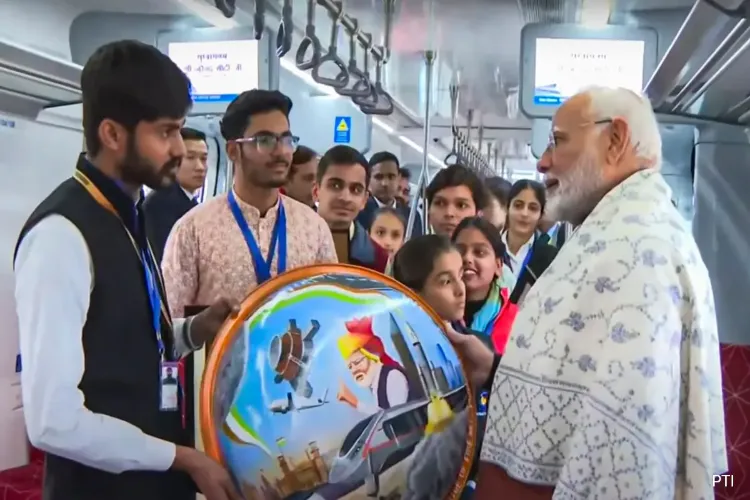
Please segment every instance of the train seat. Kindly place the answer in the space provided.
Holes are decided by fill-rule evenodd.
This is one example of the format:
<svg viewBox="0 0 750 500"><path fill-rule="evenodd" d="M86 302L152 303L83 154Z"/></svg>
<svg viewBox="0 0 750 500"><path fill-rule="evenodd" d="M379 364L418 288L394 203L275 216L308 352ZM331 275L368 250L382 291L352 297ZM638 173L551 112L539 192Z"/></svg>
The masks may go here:
<svg viewBox="0 0 750 500"><path fill-rule="evenodd" d="M726 429L726 437L729 465L728 474L732 474L733 484L727 485L717 485L716 492L716 500L750 500L750 346L721 344L721 355L723 378L723 389Z"/></svg>
<svg viewBox="0 0 750 500"><path fill-rule="evenodd" d="M44 458L44 454L38 450L32 449L30 455L30 463L25 466L0 472L0 499L5 500L41 500L42 496L42 487Z"/></svg>

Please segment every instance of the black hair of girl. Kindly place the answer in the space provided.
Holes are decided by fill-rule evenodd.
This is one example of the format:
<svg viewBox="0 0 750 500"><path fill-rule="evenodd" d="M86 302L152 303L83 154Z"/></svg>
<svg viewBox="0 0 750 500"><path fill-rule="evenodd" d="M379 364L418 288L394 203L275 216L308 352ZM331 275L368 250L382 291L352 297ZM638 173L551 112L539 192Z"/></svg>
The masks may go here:
<svg viewBox="0 0 750 500"><path fill-rule="evenodd" d="M515 198L522 192L527 189L531 189L534 193L538 203L540 204L540 209L541 213L544 213L546 202L546 191L544 185L537 181L526 179L516 181L512 186L508 198L508 209Z"/></svg>
<svg viewBox="0 0 750 500"><path fill-rule="evenodd" d="M453 243L445 235L429 234L415 237L407 241L397 252L394 257L392 271L394 278L412 290L419 292L423 290L427 280L434 268L434 264L438 257L455 249Z"/></svg>
<svg viewBox="0 0 750 500"><path fill-rule="evenodd" d="M507 253L500 233L497 228L488 221L482 217L479 216L475 217L468 217L459 222L452 235L451 240L454 244L462 231L471 228L478 229L488 241L494 252L496 257L501 259L507 264L506 259Z"/></svg>
<svg viewBox="0 0 750 500"><path fill-rule="evenodd" d="M404 236L406 230L407 222L404 217L399 211L392 207L386 206L378 208L374 214L372 221L374 222L377 218L379 216L383 214L388 214L393 216L400 221L404 228Z"/></svg>

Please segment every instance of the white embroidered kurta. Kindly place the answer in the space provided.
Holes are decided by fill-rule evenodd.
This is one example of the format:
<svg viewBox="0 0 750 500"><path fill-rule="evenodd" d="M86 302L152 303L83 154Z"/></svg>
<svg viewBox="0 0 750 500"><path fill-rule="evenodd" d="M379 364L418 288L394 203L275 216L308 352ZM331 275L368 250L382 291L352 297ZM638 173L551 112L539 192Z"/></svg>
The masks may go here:
<svg viewBox="0 0 750 500"><path fill-rule="evenodd" d="M530 291L515 322L511 338L493 384L481 460L495 464L522 483L555 486L554 500L591 499L697 500L714 498L712 475L727 472L719 347L712 290L707 271L688 227L671 203L670 190L658 171L645 171L635 174L610 192L563 247L555 260Z"/></svg>

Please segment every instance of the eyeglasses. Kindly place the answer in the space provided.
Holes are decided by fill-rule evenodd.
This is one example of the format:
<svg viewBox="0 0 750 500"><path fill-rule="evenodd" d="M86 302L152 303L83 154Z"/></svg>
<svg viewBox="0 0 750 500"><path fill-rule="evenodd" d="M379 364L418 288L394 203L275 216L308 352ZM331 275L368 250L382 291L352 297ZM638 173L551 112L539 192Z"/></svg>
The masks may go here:
<svg viewBox="0 0 750 500"><path fill-rule="evenodd" d="M280 134L280 135L269 133L260 133L251 137L234 139L238 143L243 143L254 144L258 150L265 151L274 151L279 145L284 148L296 150L299 143L300 138L289 133Z"/></svg>
<svg viewBox="0 0 750 500"><path fill-rule="evenodd" d="M580 128L584 128L592 126L595 126L612 123L613 122L613 118L600 119L600 120L584 122L577 125ZM558 139L555 135L555 131L552 131L549 136L547 150L551 152L558 146Z"/></svg>

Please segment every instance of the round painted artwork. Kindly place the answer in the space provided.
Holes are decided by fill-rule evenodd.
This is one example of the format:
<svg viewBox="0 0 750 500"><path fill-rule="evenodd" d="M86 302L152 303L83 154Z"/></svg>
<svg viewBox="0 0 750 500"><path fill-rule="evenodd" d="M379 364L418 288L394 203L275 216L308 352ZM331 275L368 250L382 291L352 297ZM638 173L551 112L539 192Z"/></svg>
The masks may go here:
<svg viewBox="0 0 750 500"><path fill-rule="evenodd" d="M477 410L459 358L443 332L438 318L410 291L392 279L365 269L346 265L319 265L292 270L258 287L243 304L239 317L227 323L214 343L209 356L201 394L202 433L206 452L226 465L247 500L319 499L458 499L474 456Z"/></svg>

